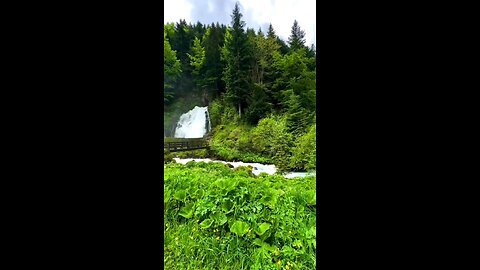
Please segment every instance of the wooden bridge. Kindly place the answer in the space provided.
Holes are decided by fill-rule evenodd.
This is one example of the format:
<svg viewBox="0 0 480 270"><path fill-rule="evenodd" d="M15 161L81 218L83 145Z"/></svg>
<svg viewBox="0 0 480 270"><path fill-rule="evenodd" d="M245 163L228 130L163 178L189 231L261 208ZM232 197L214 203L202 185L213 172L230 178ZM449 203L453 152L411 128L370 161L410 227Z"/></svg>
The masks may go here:
<svg viewBox="0 0 480 270"><path fill-rule="evenodd" d="M170 152L187 151L201 149L207 149L209 146L208 138L207 137L201 138L177 138L165 137L164 140L164 150L169 150Z"/></svg>

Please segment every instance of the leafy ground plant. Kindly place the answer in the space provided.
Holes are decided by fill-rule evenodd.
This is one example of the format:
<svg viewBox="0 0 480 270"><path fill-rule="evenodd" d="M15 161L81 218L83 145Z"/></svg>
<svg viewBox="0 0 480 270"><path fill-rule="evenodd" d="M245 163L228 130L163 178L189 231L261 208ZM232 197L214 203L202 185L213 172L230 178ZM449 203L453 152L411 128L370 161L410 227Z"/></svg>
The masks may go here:
<svg viewBox="0 0 480 270"><path fill-rule="evenodd" d="M287 179L277 175L263 175L258 177L234 170L221 163L192 163L187 166L176 163L165 164L164 192L164 265L166 269L315 269L316 239L316 194L315 177Z"/></svg>

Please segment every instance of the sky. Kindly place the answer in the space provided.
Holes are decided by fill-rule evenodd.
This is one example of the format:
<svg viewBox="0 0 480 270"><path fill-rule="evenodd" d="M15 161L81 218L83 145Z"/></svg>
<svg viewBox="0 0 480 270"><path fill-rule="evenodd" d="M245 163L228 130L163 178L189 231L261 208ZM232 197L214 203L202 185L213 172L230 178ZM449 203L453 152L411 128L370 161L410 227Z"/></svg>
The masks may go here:
<svg viewBox="0 0 480 270"><path fill-rule="evenodd" d="M209 24L218 22L225 25L231 25L231 16L235 3L238 1L240 5L240 11L243 15L242 19L248 28L254 28L256 33L260 27L263 33L267 32L269 23L271 23L276 34L281 37L284 41L288 41L288 37L291 33L291 28L295 19L296 19L300 27L305 33L306 45L316 44L316 0L164 0L164 23L177 22L181 19L185 19L187 23L195 24L198 20L203 24Z"/></svg>

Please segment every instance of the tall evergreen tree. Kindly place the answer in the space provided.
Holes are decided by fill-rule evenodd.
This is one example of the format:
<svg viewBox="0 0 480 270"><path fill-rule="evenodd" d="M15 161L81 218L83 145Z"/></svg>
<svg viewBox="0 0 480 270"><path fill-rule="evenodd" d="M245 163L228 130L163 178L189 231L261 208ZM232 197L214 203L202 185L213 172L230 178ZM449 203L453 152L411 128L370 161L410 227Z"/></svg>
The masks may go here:
<svg viewBox="0 0 480 270"><path fill-rule="evenodd" d="M295 19L291 30L291 34L288 40L290 46L290 50L297 50L305 47L305 33L302 29L301 31L300 27Z"/></svg>
<svg viewBox="0 0 480 270"><path fill-rule="evenodd" d="M187 54L190 60L190 64L193 68L192 74L194 75L196 84L199 89L203 89L205 85L204 78L205 53L205 50L201 44L200 38L196 37L195 36L194 44L192 48L192 54L189 53Z"/></svg>
<svg viewBox="0 0 480 270"><path fill-rule="evenodd" d="M250 48L248 42L247 36L244 29L245 22L241 20L242 16L237 2L232 15L232 27L227 30L225 37L225 43L223 51L223 56L226 63L226 66L224 70L224 79L226 86L226 98L232 105L237 106L240 117L241 117L242 111L247 104L247 100L250 86L249 75L250 75L251 63Z"/></svg>
<svg viewBox="0 0 480 270"><path fill-rule="evenodd" d="M220 93L224 91L224 83L222 80L223 65L221 59L221 48L224 42L224 35L222 29L218 23L216 25L212 23L212 24L207 30L204 36L203 41L203 45L205 49L205 67L206 71L205 76L205 81L206 87L210 97L216 97Z"/></svg>
<svg viewBox="0 0 480 270"><path fill-rule="evenodd" d="M316 49L314 44L312 43L310 47L307 50L307 57L315 58L316 56Z"/></svg>
<svg viewBox="0 0 480 270"><path fill-rule="evenodd" d="M193 38L194 36L185 20L181 19L178 23L175 24L175 34L170 41L173 49L177 51L177 55L182 65L183 70L191 74L191 67L190 69L189 59L187 55L193 42Z"/></svg>
<svg viewBox="0 0 480 270"><path fill-rule="evenodd" d="M286 54L290 51L290 49L287 44L284 40L277 36L276 41L277 39L278 44L280 44L280 50L281 54L285 55Z"/></svg>
<svg viewBox="0 0 480 270"><path fill-rule="evenodd" d="M182 72L181 76L176 82L174 86L176 92L181 96L191 96L193 91L195 90L195 86L192 73L193 68L190 64L190 60L187 53L191 53L191 48L193 44L194 37L194 33L192 27L183 19L176 23L175 24L174 31L170 38L170 43L173 50L175 50L178 58L180 60Z"/></svg>
<svg viewBox="0 0 480 270"><path fill-rule="evenodd" d="M206 30L203 24L198 21L193 27L193 32L194 36L200 38L205 34Z"/></svg>
<svg viewBox="0 0 480 270"><path fill-rule="evenodd" d="M267 37L271 39L275 39L277 37L273 28L272 24L270 22L267 34Z"/></svg>

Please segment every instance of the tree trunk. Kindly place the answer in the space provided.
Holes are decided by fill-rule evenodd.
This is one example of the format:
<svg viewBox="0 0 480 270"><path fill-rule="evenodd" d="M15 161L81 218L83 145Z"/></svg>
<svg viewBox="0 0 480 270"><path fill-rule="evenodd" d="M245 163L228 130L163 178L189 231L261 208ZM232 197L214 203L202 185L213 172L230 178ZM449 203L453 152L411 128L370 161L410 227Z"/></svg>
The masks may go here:
<svg viewBox="0 0 480 270"><path fill-rule="evenodd" d="M240 101L238 107L239 105L238 109L239 107L239 115L241 119L241 105Z"/></svg>

